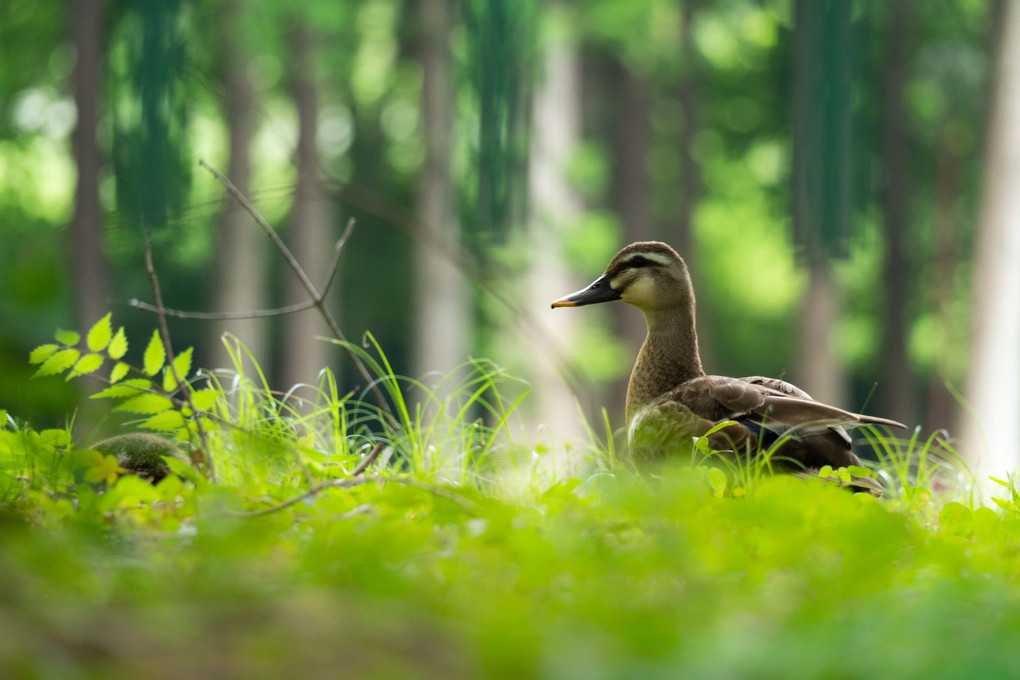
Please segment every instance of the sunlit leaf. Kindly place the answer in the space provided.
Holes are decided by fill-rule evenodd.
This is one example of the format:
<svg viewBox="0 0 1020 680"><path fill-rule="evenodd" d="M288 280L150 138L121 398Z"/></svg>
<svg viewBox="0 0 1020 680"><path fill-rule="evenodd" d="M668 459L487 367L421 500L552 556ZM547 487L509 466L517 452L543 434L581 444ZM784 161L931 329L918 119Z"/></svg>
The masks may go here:
<svg viewBox="0 0 1020 680"><path fill-rule="evenodd" d="M76 345L80 340L81 336L78 332L60 329L55 332L55 339L60 343L68 347Z"/></svg>
<svg viewBox="0 0 1020 680"><path fill-rule="evenodd" d="M140 394L152 388L152 384L149 380L141 378L126 380L116 385L113 385L92 396L92 398L123 398Z"/></svg>
<svg viewBox="0 0 1020 680"><path fill-rule="evenodd" d="M103 362L103 356L99 354L86 354L76 362L68 377L68 379L93 372L101 367Z"/></svg>
<svg viewBox="0 0 1020 680"><path fill-rule="evenodd" d="M709 468L707 475L707 480L713 492L716 497L722 497L725 493L727 486L727 480L725 474L717 468Z"/></svg>
<svg viewBox="0 0 1020 680"><path fill-rule="evenodd" d="M144 353L143 362L143 369L146 374L154 377L164 365L166 358L166 352L162 340L160 339L158 331L154 331L151 339Z"/></svg>
<svg viewBox="0 0 1020 680"><path fill-rule="evenodd" d="M868 468L860 466L852 465L846 468L847 472L851 475L855 477L870 477L872 471Z"/></svg>
<svg viewBox="0 0 1020 680"><path fill-rule="evenodd" d="M108 313L94 325L88 332L86 339L86 343L89 350L93 352L98 352L104 349L110 343L112 334L111 317L111 313Z"/></svg>
<svg viewBox="0 0 1020 680"><path fill-rule="evenodd" d="M189 347L176 356L173 362L174 369L181 380L186 380L191 370L192 360L193 348Z"/></svg>
<svg viewBox="0 0 1020 680"><path fill-rule="evenodd" d="M141 414L149 414L158 413L173 408L173 402L168 398L159 394L143 394L127 400L115 407L115 410Z"/></svg>
<svg viewBox="0 0 1020 680"><path fill-rule="evenodd" d="M56 352L46 360L35 373L33 377L39 377L59 374L73 366L78 360L80 356L80 352L75 349L68 348Z"/></svg>
<svg viewBox="0 0 1020 680"><path fill-rule="evenodd" d="M107 352L112 359L119 360L126 354L128 347L127 339L123 327L119 328L109 344Z"/></svg>
<svg viewBox="0 0 1020 680"><path fill-rule="evenodd" d="M175 410L167 410L156 415L145 421L141 426L147 429L166 432L170 432L175 431L185 425L185 420L182 414Z"/></svg>
<svg viewBox="0 0 1020 680"><path fill-rule="evenodd" d="M201 411L210 409L216 402L219 396L219 391L212 389L202 389L194 392L191 396L191 401L195 408Z"/></svg>
<svg viewBox="0 0 1020 680"><path fill-rule="evenodd" d="M56 344L44 344L32 350L29 359L30 363L35 364L41 363L54 354L61 347Z"/></svg>
<svg viewBox="0 0 1020 680"><path fill-rule="evenodd" d="M65 447L69 445L71 440L69 432L64 429L46 429L39 432L39 439L42 444L55 447Z"/></svg>
<svg viewBox="0 0 1020 680"><path fill-rule="evenodd" d="M89 482L96 483L106 482L107 484L111 484L115 482L120 474L126 471L119 464L114 455L100 455L95 464L90 466L85 472L84 479Z"/></svg>
<svg viewBox="0 0 1020 680"><path fill-rule="evenodd" d="M129 371L129 365L122 362L118 362L111 371L110 378L110 383L117 383L127 375Z"/></svg>

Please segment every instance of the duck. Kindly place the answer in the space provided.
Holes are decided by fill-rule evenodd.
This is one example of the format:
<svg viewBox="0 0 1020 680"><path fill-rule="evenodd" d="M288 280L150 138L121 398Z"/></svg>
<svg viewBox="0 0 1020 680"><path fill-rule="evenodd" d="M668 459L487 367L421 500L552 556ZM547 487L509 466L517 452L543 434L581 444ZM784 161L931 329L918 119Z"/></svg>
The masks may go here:
<svg viewBox="0 0 1020 680"><path fill-rule="evenodd" d="M690 449L695 438L707 436L712 451L755 456L779 443L775 462L792 472L816 473L826 465L835 470L863 464L853 451L848 429L865 425L906 428L895 420L851 412L813 399L807 392L782 379L757 376L737 378L706 374L700 357L695 320L696 299L685 259L663 242L650 241L628 244L613 257L603 274L586 287L552 302L552 309L622 301L642 310L648 331L637 357L628 382L625 411L629 447L636 462L659 461ZM859 484L874 495L878 483L869 479Z"/></svg>

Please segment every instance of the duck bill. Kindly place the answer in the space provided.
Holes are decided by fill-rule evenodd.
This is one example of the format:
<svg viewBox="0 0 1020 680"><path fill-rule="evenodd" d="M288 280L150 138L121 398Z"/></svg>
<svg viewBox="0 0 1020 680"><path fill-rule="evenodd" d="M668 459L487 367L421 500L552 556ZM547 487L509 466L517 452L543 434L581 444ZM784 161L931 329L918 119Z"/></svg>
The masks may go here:
<svg viewBox="0 0 1020 680"><path fill-rule="evenodd" d="M617 300L621 299L621 293L611 287L608 278L604 275L596 280L586 288L556 300L552 302L552 308L563 307L574 307Z"/></svg>

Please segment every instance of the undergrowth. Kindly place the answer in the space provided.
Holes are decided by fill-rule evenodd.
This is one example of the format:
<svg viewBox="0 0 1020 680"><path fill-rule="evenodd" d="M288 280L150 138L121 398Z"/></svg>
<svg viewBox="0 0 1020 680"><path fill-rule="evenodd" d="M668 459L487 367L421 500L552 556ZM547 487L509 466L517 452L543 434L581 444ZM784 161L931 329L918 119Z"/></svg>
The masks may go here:
<svg viewBox="0 0 1020 680"><path fill-rule="evenodd" d="M71 428L39 431L3 412L0 447L0 677L92 678L321 677L676 678L1002 678L1020 675L1014 644L1020 629L1020 498L1012 478L998 481L1004 489L993 510L976 502L971 481L944 434L899 440L872 428L865 435L878 460L872 470L828 470L816 481L768 474L769 451L752 465L714 466L713 453L695 445L695 464L667 466L653 476L637 474L616 442L608 420L588 427L590 441L572 451L530 444L515 416L528 388L488 360L471 361L432 385L397 376L374 340L344 346L362 360L387 400L369 401L367 391L346 393L330 370L284 394L274 392L245 347L228 337L233 366L217 371L192 370L189 350L170 359L158 332L148 339L139 367L125 363L129 341L107 316L85 334L63 332L31 355L43 379L95 377L104 385L96 397L129 416L127 442L144 430L173 445L166 475L147 470L96 442L77 441ZM847 492L837 483L852 475L872 474L886 489L882 499Z"/></svg>

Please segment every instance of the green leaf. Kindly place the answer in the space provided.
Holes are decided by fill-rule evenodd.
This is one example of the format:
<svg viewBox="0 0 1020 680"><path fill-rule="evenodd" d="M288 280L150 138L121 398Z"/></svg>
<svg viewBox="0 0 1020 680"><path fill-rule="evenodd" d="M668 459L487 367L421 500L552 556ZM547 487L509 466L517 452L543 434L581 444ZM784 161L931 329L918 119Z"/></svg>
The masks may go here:
<svg viewBox="0 0 1020 680"><path fill-rule="evenodd" d="M70 435L67 430L61 429L46 429L39 432L39 442L45 445L56 447L65 447L70 445L71 440Z"/></svg>
<svg viewBox="0 0 1020 680"><path fill-rule="evenodd" d="M818 472L818 477L823 478L823 479L827 478L838 477L830 465L825 465L820 468Z"/></svg>
<svg viewBox="0 0 1020 680"><path fill-rule="evenodd" d="M55 337L58 342L68 347L77 345L81 337L78 332L59 329L55 332Z"/></svg>
<svg viewBox="0 0 1020 680"><path fill-rule="evenodd" d="M178 430L185 425L185 420L182 414L175 410L167 410L156 415L148 419L142 425L144 428L158 431L171 432Z"/></svg>
<svg viewBox="0 0 1020 680"><path fill-rule="evenodd" d="M849 474L855 477L870 477L872 472L869 468L853 465L849 465L846 469Z"/></svg>
<svg viewBox="0 0 1020 680"><path fill-rule="evenodd" d="M198 471L193 466L186 462L172 457L163 458L174 474L198 485L202 483L204 479Z"/></svg>
<svg viewBox="0 0 1020 680"><path fill-rule="evenodd" d="M103 356L99 354L86 354L77 361L67 379L69 379L90 373L100 368L103 362Z"/></svg>
<svg viewBox="0 0 1020 680"><path fill-rule="evenodd" d="M126 354L128 347L126 336L123 327L120 327L109 344L107 351L108 354L112 359L119 360Z"/></svg>
<svg viewBox="0 0 1020 680"><path fill-rule="evenodd" d="M113 385L92 396L91 398L123 398L139 395L152 388L152 384L149 380L141 378L137 378L124 381L116 385Z"/></svg>
<svg viewBox="0 0 1020 680"><path fill-rule="evenodd" d="M727 480L725 475L719 468L709 468L707 475L708 482L716 497L722 497L725 493L727 485Z"/></svg>
<svg viewBox="0 0 1020 680"><path fill-rule="evenodd" d="M122 362L118 362L111 371L110 378L110 383L117 383L126 376L129 370L129 365Z"/></svg>
<svg viewBox="0 0 1020 680"><path fill-rule="evenodd" d="M151 339L144 353L143 362L143 369L146 374L150 376L155 376L164 365L166 358L166 354L165 349L159 335L158 331L154 331Z"/></svg>
<svg viewBox="0 0 1020 680"><path fill-rule="evenodd" d="M168 398L159 394L143 394L126 400L114 408L115 410L141 414L151 414L158 413L173 408L173 402Z"/></svg>
<svg viewBox="0 0 1020 680"><path fill-rule="evenodd" d="M37 364L41 363L54 354L60 347L58 344L45 344L34 348L30 354L29 360L31 364Z"/></svg>
<svg viewBox="0 0 1020 680"><path fill-rule="evenodd" d="M174 369L181 380L186 380L191 370L193 348L189 347L175 357L173 364Z"/></svg>
<svg viewBox="0 0 1020 680"><path fill-rule="evenodd" d="M195 408L201 411L208 410L213 407L219 397L219 391L212 389L202 389L194 392L191 396L191 401Z"/></svg>
<svg viewBox="0 0 1020 680"><path fill-rule="evenodd" d="M193 348L189 347L176 357L172 364L173 371L168 367L164 374L163 383L164 392L172 392L177 389L178 384L174 374L176 370L176 376L182 380L186 380L188 374L191 368Z"/></svg>
<svg viewBox="0 0 1020 680"><path fill-rule="evenodd" d="M92 326L87 335L86 342L88 349L93 352L98 352L104 349L110 343L112 334L111 319L111 313L107 313L105 316Z"/></svg>
<svg viewBox="0 0 1020 680"><path fill-rule="evenodd" d="M75 349L63 349L55 353L51 356L42 364L33 377L39 377L59 374L68 369L76 363L80 356L80 352Z"/></svg>

